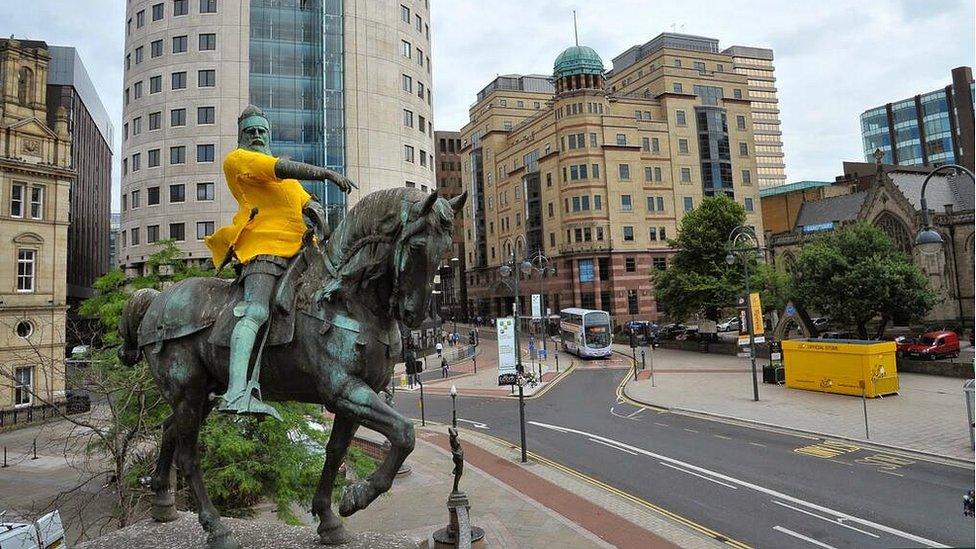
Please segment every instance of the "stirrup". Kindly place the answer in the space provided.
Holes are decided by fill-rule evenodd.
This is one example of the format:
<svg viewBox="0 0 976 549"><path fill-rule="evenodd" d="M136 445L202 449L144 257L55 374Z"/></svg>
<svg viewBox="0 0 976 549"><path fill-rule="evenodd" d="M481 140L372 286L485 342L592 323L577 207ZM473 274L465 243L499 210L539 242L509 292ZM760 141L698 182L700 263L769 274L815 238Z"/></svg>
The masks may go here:
<svg viewBox="0 0 976 549"><path fill-rule="evenodd" d="M281 414L272 406L262 401L259 395L255 396L255 391L261 392L254 381L248 383L244 392L228 400L226 394L219 397L220 401L216 408L219 411L229 412L239 414L269 415L282 422Z"/></svg>

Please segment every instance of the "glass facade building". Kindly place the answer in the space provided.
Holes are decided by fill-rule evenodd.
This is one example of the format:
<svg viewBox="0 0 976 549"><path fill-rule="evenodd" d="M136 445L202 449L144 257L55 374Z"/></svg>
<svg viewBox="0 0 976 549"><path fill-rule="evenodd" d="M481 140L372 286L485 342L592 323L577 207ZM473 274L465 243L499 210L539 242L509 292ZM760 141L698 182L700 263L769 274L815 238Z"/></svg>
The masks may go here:
<svg viewBox="0 0 976 549"><path fill-rule="evenodd" d="M936 166L949 163L963 163L963 157L972 146L967 147L964 142L972 139L971 132L966 132L966 127L972 127L973 109L973 85L971 73L968 68L953 69L953 84L941 89L865 111L861 116L861 127L865 160L873 163L875 150L881 149L884 163L902 165L929 165ZM957 76L961 76L963 86L959 85Z"/></svg>
<svg viewBox="0 0 976 549"><path fill-rule="evenodd" d="M249 91L251 101L267 114L273 130L272 138L276 154L316 165L324 165L339 172L344 173L343 49L342 0L251 0L250 21ZM331 223L335 223L345 210L343 194L331 182L303 181L307 190L329 205Z"/></svg>

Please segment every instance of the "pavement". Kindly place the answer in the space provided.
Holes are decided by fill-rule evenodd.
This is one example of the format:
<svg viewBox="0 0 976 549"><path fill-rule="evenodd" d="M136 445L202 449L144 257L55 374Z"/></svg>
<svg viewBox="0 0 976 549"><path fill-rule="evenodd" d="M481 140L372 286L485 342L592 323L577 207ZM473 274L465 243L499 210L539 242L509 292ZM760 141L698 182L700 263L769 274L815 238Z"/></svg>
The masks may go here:
<svg viewBox="0 0 976 549"><path fill-rule="evenodd" d="M972 462L974 456L970 443L962 379L910 373L899 373L900 390L897 395L867 400L868 431L865 432L864 402L857 397L792 389L779 385L761 383L761 367L767 361L757 360L760 401L754 402L750 359L716 354L708 354L659 348L648 352L656 379L649 380L650 364L638 381L629 380L624 388L624 395L640 403L673 411L689 412L764 424L788 429L912 450ZM615 344L615 350L630 355L630 347Z"/></svg>

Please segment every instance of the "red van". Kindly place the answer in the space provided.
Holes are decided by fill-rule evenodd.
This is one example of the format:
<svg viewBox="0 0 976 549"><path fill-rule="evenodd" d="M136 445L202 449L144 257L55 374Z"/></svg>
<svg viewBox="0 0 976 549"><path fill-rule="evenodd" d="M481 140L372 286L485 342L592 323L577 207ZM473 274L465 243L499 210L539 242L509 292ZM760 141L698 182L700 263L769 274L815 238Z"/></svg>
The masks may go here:
<svg viewBox="0 0 976 549"><path fill-rule="evenodd" d="M906 347L905 355L911 358L916 358L934 360L941 357L958 357L960 350L959 339L957 333L950 331L932 331L924 334Z"/></svg>

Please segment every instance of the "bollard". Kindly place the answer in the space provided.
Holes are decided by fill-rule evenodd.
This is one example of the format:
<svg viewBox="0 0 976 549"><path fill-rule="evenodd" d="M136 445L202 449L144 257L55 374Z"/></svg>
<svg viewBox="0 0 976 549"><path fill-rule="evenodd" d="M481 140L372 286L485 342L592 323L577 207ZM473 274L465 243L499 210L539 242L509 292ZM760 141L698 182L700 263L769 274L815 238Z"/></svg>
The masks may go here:
<svg viewBox="0 0 976 549"><path fill-rule="evenodd" d="M34 460L38 459L37 456L37 451L36 438L35 438L32 445L33 457L30 459Z"/></svg>
<svg viewBox="0 0 976 549"><path fill-rule="evenodd" d="M646 350L642 349L641 356L641 361L642 365L641 370L646 370L646 362L645 351Z"/></svg>
<svg viewBox="0 0 976 549"><path fill-rule="evenodd" d="M3 448L3 461L2 468L4 468L8 467L7 460L7 448L5 445Z"/></svg>

